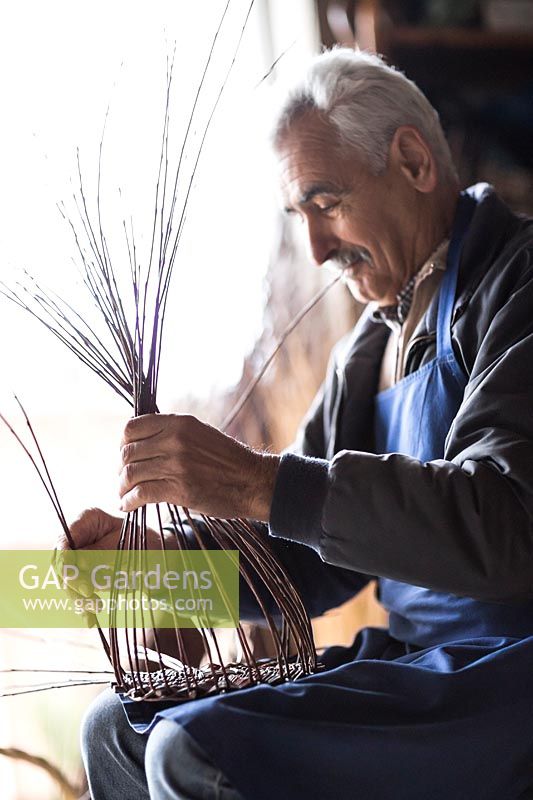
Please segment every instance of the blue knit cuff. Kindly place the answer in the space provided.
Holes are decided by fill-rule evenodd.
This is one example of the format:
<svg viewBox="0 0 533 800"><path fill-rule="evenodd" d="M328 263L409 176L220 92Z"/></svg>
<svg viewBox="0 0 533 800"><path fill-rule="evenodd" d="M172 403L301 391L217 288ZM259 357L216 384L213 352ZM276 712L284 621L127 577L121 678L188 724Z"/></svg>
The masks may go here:
<svg viewBox="0 0 533 800"><path fill-rule="evenodd" d="M270 517L269 531L272 536L292 540L317 549L323 532L321 520L323 508L328 488L328 472L329 462L325 460L295 455L290 452L282 456L275 485Z"/></svg>

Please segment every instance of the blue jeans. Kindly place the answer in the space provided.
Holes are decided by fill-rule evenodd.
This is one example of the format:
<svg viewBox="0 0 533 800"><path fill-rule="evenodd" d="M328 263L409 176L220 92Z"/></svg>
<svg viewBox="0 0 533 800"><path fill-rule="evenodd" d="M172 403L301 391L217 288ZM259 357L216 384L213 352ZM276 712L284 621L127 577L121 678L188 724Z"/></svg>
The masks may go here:
<svg viewBox="0 0 533 800"><path fill-rule="evenodd" d="M198 744L176 723L166 719L160 720L149 735L136 733L130 726L118 696L109 689L96 698L85 714L81 730L81 750L90 788L92 800L243 800L242 796L229 783L223 774L210 761Z"/></svg>

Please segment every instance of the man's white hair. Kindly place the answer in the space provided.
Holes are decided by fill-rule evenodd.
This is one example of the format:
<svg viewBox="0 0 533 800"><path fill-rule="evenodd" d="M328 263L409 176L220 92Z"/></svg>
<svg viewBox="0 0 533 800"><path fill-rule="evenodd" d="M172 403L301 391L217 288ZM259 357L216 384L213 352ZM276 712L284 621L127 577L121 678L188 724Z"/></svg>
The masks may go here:
<svg viewBox="0 0 533 800"><path fill-rule="evenodd" d="M272 137L274 146L278 146L292 123L307 112L315 110L326 116L337 132L341 143L355 149L373 174L379 175L385 171L390 145L395 132L401 125L412 125L419 131L430 148L437 165L440 181L456 179L456 172L437 112L416 85L399 71L387 65L379 56L356 50L339 47L326 51L312 60L302 80L291 89L277 116Z"/></svg>

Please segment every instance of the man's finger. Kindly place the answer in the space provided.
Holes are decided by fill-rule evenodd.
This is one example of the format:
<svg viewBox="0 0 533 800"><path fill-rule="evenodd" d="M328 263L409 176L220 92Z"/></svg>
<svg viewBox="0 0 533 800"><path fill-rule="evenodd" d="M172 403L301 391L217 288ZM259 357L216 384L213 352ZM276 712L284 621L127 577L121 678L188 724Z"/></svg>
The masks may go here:
<svg viewBox="0 0 533 800"><path fill-rule="evenodd" d="M83 547L98 541L104 536L117 528L120 528L123 520L119 517L115 517L98 508L92 508L84 511L69 527L71 535L78 547Z"/></svg>
<svg viewBox="0 0 533 800"><path fill-rule="evenodd" d="M131 418L126 424L121 441L121 447L129 443L156 436L164 430L167 419L167 415L149 414Z"/></svg>
<svg viewBox="0 0 533 800"><path fill-rule="evenodd" d="M136 486L154 480L161 480L167 478L170 472L169 457L158 457L156 458L135 462L125 465L121 471L119 483L119 496L122 497Z"/></svg>
<svg viewBox="0 0 533 800"><path fill-rule="evenodd" d="M80 515L69 527L70 532L72 537L78 546L82 546L95 540L99 537L101 529L105 524L103 517L108 516L101 509L95 508L91 508L83 511Z"/></svg>
<svg viewBox="0 0 533 800"><path fill-rule="evenodd" d="M164 456L163 442L157 435L146 439L121 445L120 452L121 465L119 471L127 464L148 459Z"/></svg>
<svg viewBox="0 0 533 800"><path fill-rule="evenodd" d="M135 486L122 497L120 509L125 512L130 512L145 505L155 503L168 502L169 494L169 485L167 480L153 480L144 482Z"/></svg>

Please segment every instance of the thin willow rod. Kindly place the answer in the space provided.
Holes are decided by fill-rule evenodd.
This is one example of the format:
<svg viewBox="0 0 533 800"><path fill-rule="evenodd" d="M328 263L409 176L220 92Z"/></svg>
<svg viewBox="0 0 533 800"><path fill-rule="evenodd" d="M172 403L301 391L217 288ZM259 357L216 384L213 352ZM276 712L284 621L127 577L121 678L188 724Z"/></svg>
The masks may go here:
<svg viewBox="0 0 533 800"><path fill-rule="evenodd" d="M243 564L240 564L240 571L249 588L252 592L268 625L268 627L276 653L276 658L282 675L286 666L285 659L280 646L281 644L277 627L272 616L268 610L262 598L256 589L253 577L254 573L261 578L261 573L257 566L251 559L247 559ZM221 526L216 526L215 521L207 519L206 523L211 534L216 543L223 547L225 539L220 536ZM233 541L232 546L238 546L240 551L245 555L241 548L242 543ZM254 669L259 670L257 662L254 657L253 662ZM283 609L279 608L282 614Z"/></svg>
<svg viewBox="0 0 533 800"><path fill-rule="evenodd" d="M269 548L262 546L260 551L261 557L265 560L273 579L276 572L281 574L283 580L280 585L280 593L287 596L293 605L293 613L300 617L301 624L307 628L310 644L312 644L312 628L302 600L295 588L282 564L275 558ZM234 520L234 525L242 535L244 529L248 534L252 542L256 543L259 536L259 542L261 542L260 536L254 527L246 520Z"/></svg>
<svg viewBox="0 0 533 800"><path fill-rule="evenodd" d="M123 672L121 664L120 653L118 642L118 635L116 631L116 607L111 607L110 621L109 640L113 666L117 683L122 683L122 678ZM133 515L128 513L123 521L115 561L115 570L120 569L121 563L122 553L125 547L129 529L132 523ZM135 671L133 665L130 648L127 646L127 653L131 674L136 685ZM124 635L128 636L127 629Z"/></svg>
<svg viewBox="0 0 533 800"><path fill-rule="evenodd" d="M288 583L280 583L279 590L282 598L287 598L289 602L294 601L298 602L299 596L291 587L289 576L284 571L281 565L272 555L259 537L252 525L248 528L242 525L242 520L234 519L229 526L228 521L219 521L227 540L234 546L239 542L239 549L248 559L256 569L261 570L265 582L269 582L280 576Z"/></svg>
<svg viewBox="0 0 533 800"><path fill-rule="evenodd" d="M7 636L37 642L48 645L51 643L48 638L34 634L27 634L21 631L10 629L2 629L2 636ZM63 646L79 648L100 652L100 646L92 643L81 641L77 639L62 638L55 640L55 643Z"/></svg>
<svg viewBox="0 0 533 800"><path fill-rule="evenodd" d="M86 200L78 148L77 157L79 184L79 190L82 201L84 214L80 214L86 233L88 228L91 234L89 241L97 262L106 291L103 295L97 294L97 300L107 300L111 305L112 314L106 320L112 329L127 335L129 331L122 304L111 263L102 226L100 194L101 182L101 168L103 141L109 108L106 113L103 132L100 140L98 166L97 195L97 217L99 237L99 243L94 232ZM119 324L118 327L114 324L117 320ZM124 345L122 341L118 343Z"/></svg>
<svg viewBox="0 0 533 800"><path fill-rule="evenodd" d="M0 673L37 673L58 674L62 673L75 674L113 674L112 670L75 669L71 668L66 669L62 668L12 668L4 668L0 669Z"/></svg>
<svg viewBox="0 0 533 800"><path fill-rule="evenodd" d="M143 344L142 335L140 330L139 307L140 298L139 293L140 271L140 266L137 261L135 239L132 219L130 216L130 226L133 256L133 261L130 252L130 247L128 241L128 250L132 272L132 285L135 311L134 332L134 351L137 357L132 370L133 396L137 397L144 377L143 364ZM126 231L126 238L128 239Z"/></svg>
<svg viewBox="0 0 533 800"><path fill-rule="evenodd" d="M186 216L189 199L200 158L211 123L234 66L255 0L251 0L245 17L231 62L223 81L204 128L190 177L181 212L177 231L171 251L166 275L161 292L161 301L160 305L162 309L159 344L157 351L157 368L159 366L161 351L161 341L164 324L169 284ZM152 340L152 347L157 347L156 343ZM226 6L222 20L223 21L227 8ZM166 260L166 247L164 255Z"/></svg>
<svg viewBox="0 0 533 800"><path fill-rule="evenodd" d="M75 544L73 540L68 527L66 524L62 510L56 498L55 491L50 488L40 469L37 461L31 453L20 437L5 417L0 412L0 419L8 429L22 448L30 460L36 471L43 486L48 495L60 522L62 528L72 549L75 549Z"/></svg>
<svg viewBox="0 0 533 800"><path fill-rule="evenodd" d="M106 301L110 302L112 313L109 315L103 312L104 320L116 342L127 369L132 356L133 343L118 290L113 270L107 259L105 241L102 231L101 233L103 255L99 250L97 243L95 245L101 281L104 289L103 293L95 293L94 297L98 305ZM87 224L92 233L92 226L86 202L82 176L78 158L79 180L79 190ZM101 146L98 168L98 179L100 182L101 161ZM99 196L97 204L99 214ZM98 221L101 230L100 215Z"/></svg>
<svg viewBox="0 0 533 800"><path fill-rule="evenodd" d="M182 539L185 545L183 551L186 552L191 549L185 533L178 507L169 505L167 506L171 511L171 518L175 525L176 519L181 531ZM199 631L201 635L207 655L209 663L209 667L213 677L216 679L215 667L212 655L211 647L205 631L200 627ZM201 550L203 543L195 525L191 527L197 545ZM223 663L221 667L224 679L228 683L228 677ZM213 639L212 628L209 630Z"/></svg>
<svg viewBox="0 0 533 800"><path fill-rule="evenodd" d="M279 580L280 566L274 559L263 559L267 563L257 567L256 545L250 548L250 544L243 535L242 529L240 533L241 548L250 560L254 559L254 563L265 585L276 585L280 594L274 594L278 606L282 612L283 618L289 626L296 640L300 657L306 661L310 655L313 659L314 648L311 635L305 636L308 622L307 615L298 594L294 590L288 576L281 571L283 581ZM260 556L268 556L268 549L263 547L259 550ZM307 638L308 654L302 648L305 642ZM233 530L228 530L230 541L234 536ZM296 624L300 626L299 636L297 636ZM235 526L239 525L240 521L235 519ZM304 636L302 642L300 647L300 638Z"/></svg>
<svg viewBox="0 0 533 800"><path fill-rule="evenodd" d="M179 658L183 662L187 662L186 652L183 643L183 639L178 622L176 610L172 601L170 605L172 612L174 624L174 629ZM163 529L163 523L159 504L156 504L156 510L159 526L163 557L165 570L168 572L167 552L166 542ZM184 668L184 675L188 692L189 694L193 689L191 686L187 668ZM154 626L153 633L154 639L158 652L160 652L157 630ZM197 681L194 689L197 689ZM169 589L169 595L171 594Z"/></svg>
<svg viewBox="0 0 533 800"><path fill-rule="evenodd" d="M26 287L19 283L16 284L24 294L33 300L40 309L51 319L52 323L38 313L23 300L22 296L17 294L5 284L0 282L0 290L2 294L28 312L58 337L61 341L78 354L80 358L84 357L87 361L94 357L97 367L99 359L101 364L106 364L92 342L88 338L85 342L85 336L68 321L68 326L57 320L47 303L43 304L40 294L36 291L32 292ZM85 349L80 346L80 340ZM38 291L38 284L35 284Z"/></svg>
<svg viewBox="0 0 533 800"><path fill-rule="evenodd" d="M134 345L134 338L131 333L127 320L120 292L118 290L116 275L110 264L110 281L114 289L113 297L116 299L118 314L118 318L121 323L119 327L119 332L124 340L123 346L131 361L135 358ZM108 249L107 241L103 233L103 248L106 258L110 263L110 255Z"/></svg>
<svg viewBox="0 0 533 800"><path fill-rule="evenodd" d="M140 562L140 569L144 574L146 566L146 553L147 543L146 539L147 525L147 510L145 505L140 510L141 519L139 549L137 549L136 556ZM144 614L144 610L141 601L141 632L144 648L147 648L145 619ZM159 661L166 690L170 690L165 669L160 656ZM151 603L149 601L148 606L148 611L152 629L156 628L154 615ZM151 688L155 690L150 673L148 671ZM148 589L148 599L152 598ZM142 590L140 590L141 594L142 597Z"/></svg>
<svg viewBox="0 0 533 800"><path fill-rule="evenodd" d="M212 560L206 547L199 536L197 540L200 548L204 553L208 564L211 568L214 576L214 580L218 590L222 597L224 602L226 612L230 613L230 603L225 586L222 581L218 579L217 571L214 569ZM229 681L220 651L219 645L212 626L198 625L199 629L207 628L211 637L225 681L229 686Z"/></svg>
<svg viewBox="0 0 533 800"><path fill-rule="evenodd" d="M70 216L66 211L62 212L65 219L69 225L73 234L78 252L85 270L83 277L84 282L90 292L97 307L103 315L104 319L120 351L122 342L118 335L115 315L117 311L116 299L113 295L108 273L104 263L104 258L99 251L86 201L78 154L79 191L83 208L80 208L77 196L74 194L74 201L81 223L94 258L94 262L89 258L79 240L76 228ZM96 287L98 283L104 291L99 293ZM124 357L121 350L120 355Z"/></svg>
<svg viewBox="0 0 533 800"><path fill-rule="evenodd" d="M255 0L251 0L240 33L233 55L231 62L222 83L216 99L213 105L206 124L203 131L193 168L188 184L187 190L182 208L175 245L171 253L170 262L172 264L176 253L187 207L194 179L200 158L211 123L232 71L238 54Z"/></svg>
<svg viewBox="0 0 533 800"><path fill-rule="evenodd" d="M155 208L153 218L152 236L146 277L144 287L144 291L141 336L141 344L144 339L146 315L146 304L154 254L157 221L159 216L161 230L159 252L159 270L162 266L161 255L161 247L164 212L168 171L168 144L170 113L170 95L172 83L175 49L170 67L167 55L167 84L162 142L160 154L159 168L156 185L155 202ZM160 202L160 187L163 164L164 163L162 198Z"/></svg>
<svg viewBox="0 0 533 800"><path fill-rule="evenodd" d="M262 554L265 550L264 544L257 540L262 550L252 549L248 554L242 540L232 535L234 532L229 521L214 520L204 516L203 520L216 543L222 547L230 545L239 549L255 572L262 580L264 584L271 587L275 585L276 580L279 576L273 574L265 576L259 566ZM242 574L254 595L269 625L275 647L279 651L280 642L275 624L272 619L267 613L261 597L257 593L249 569L245 562L241 569ZM285 607L274 592L274 597L282 614L291 614L290 609ZM196 531L196 539L199 547L205 549L201 534ZM197 527L185 508L190 527L195 531ZM238 524L238 520L231 520L232 525ZM255 529L251 526L250 530L256 535ZM302 652L303 661L308 661ZM283 665L280 661L280 668L283 673ZM257 665L254 659L254 664L257 669Z"/></svg>
<svg viewBox="0 0 533 800"><path fill-rule="evenodd" d="M117 384L126 389L130 386L126 376L120 373L120 368L114 360L107 362L103 354L80 329L74 329L72 323L57 304L52 301L50 297L33 292L32 296L37 305L52 319L58 330L75 344L84 346L82 352L86 353L88 358L92 358L96 366L107 372L109 378L115 380ZM98 337L94 333L94 339L100 344ZM102 346L102 351L106 349Z"/></svg>
<svg viewBox="0 0 533 800"><path fill-rule="evenodd" d="M74 335L65 330L65 333L63 333L33 309L20 297L14 294L13 290L0 282L0 293L27 312L33 317L44 325L44 327L65 345L77 358L94 372L130 405L133 405L131 398L131 389L128 385L123 387L119 382L116 382L106 374L98 364L91 360L93 356L91 351L83 348L80 343L75 341ZM32 296L30 292L24 286L24 290L30 296ZM69 340L70 335L74 341ZM129 395L124 393L129 391Z"/></svg>
<svg viewBox="0 0 533 800"><path fill-rule="evenodd" d="M10 685L2 687L5 692L12 692L23 691L29 689L36 689L36 690L45 688L51 684L48 680L43 682L39 682L22 684ZM110 678L107 676L101 680L90 677L82 678L65 679L60 681L63 686L67 687L73 684L80 685L90 685L96 682L107 682Z"/></svg>
<svg viewBox="0 0 533 800"><path fill-rule="evenodd" d="M224 431L233 422L244 406L261 380L270 365L290 334L291 334L304 318L323 298L340 279L342 276L338 275L329 283L318 291L304 306L287 326L276 343L272 350L263 362L260 368L248 385L239 399L226 416L220 426Z"/></svg>
<svg viewBox="0 0 533 800"><path fill-rule="evenodd" d="M78 188L83 208L83 214L78 204L76 194L74 197L81 221L85 231L89 245L98 264L103 275L105 275L105 268L95 232L94 231L90 215L88 211L86 199L83 184L83 177L81 168L79 148L76 148L76 156L78 180ZM107 120L109 108L106 111L105 120ZM105 121L104 122L104 132L105 130Z"/></svg>
<svg viewBox="0 0 533 800"><path fill-rule="evenodd" d="M94 330L74 307L51 290L44 292L37 282L34 282L42 297L42 301L51 306L62 321L78 334L86 347L91 347L94 351L94 357L99 357L102 363L108 370L110 375L115 375L117 380L119 380L123 386L130 387L131 383L128 377L101 339ZM98 344L98 348L95 348L89 337L80 330L73 327L72 322L61 307L61 303L76 319L78 319L87 330L94 337L94 341Z"/></svg>
<svg viewBox="0 0 533 800"><path fill-rule="evenodd" d="M295 38L290 45L281 52L279 56L278 55L269 68L259 81L254 85L254 90L258 89L265 80L272 74L279 63L292 48L293 48L297 41Z"/></svg>
<svg viewBox="0 0 533 800"><path fill-rule="evenodd" d="M135 568L135 562L137 558L140 545L139 536L139 514L141 513L141 509L136 509L133 513L133 537L131 542L128 547L128 571L130 567L130 563L129 559L133 559ZM137 629L135 623L135 612L133 609L133 621L132 634L134 650L134 656L137 672L141 672L138 656ZM128 626L125 627L126 637L128 634Z"/></svg>
<svg viewBox="0 0 533 800"><path fill-rule="evenodd" d="M204 66L201 78L197 88L195 96L181 148L174 182L173 195L166 228L164 256L166 257L166 251L172 228L171 223L174 217L175 205L177 200L178 190L178 183L182 162L188 142L198 103L202 91L219 35L223 26L231 1L227 0L226 4L213 38L208 56Z"/></svg>
<svg viewBox="0 0 533 800"><path fill-rule="evenodd" d="M166 505L173 525L173 531L179 551L188 549L188 545L187 540L183 531L183 525L179 529L174 517L174 513L171 505ZM183 636L180 628L176 623L174 628L178 650L178 655L181 661L187 662L187 655L183 640ZM163 530L163 526L159 506L157 504L157 512L161 533ZM174 613L174 619L177 623L176 614ZM189 687L188 681L186 677L187 686L189 690ZM197 688L197 684L195 680L196 685L195 688ZM163 532L162 535L164 540ZM174 607L173 612L175 612Z"/></svg>
<svg viewBox="0 0 533 800"><path fill-rule="evenodd" d="M285 593L283 589L283 582L278 582L279 575L274 571L268 570L268 566L261 557L266 553L266 548L259 549L255 546L251 547L242 536L236 537L233 530L226 528L226 532L233 546L237 546L253 567L265 586L276 586L276 591L271 591L277 605L294 634L297 644L298 654L304 663L308 661L308 655L300 642L302 632L297 630L297 625L292 620L294 615L298 623L298 614L292 603L293 597ZM283 648L276 625L273 635L275 645L284 656L285 662L287 656ZM239 522L235 519L234 523Z"/></svg>
<svg viewBox="0 0 533 800"><path fill-rule="evenodd" d="M29 427L31 435L35 445L44 470L44 475L39 466L38 462L31 453L18 434L4 416L0 412L0 420L3 422L27 455L35 470L51 501L64 533L71 549L76 550L76 546L71 534L56 491L48 469L48 467L34 431L30 423L27 415L20 401L15 397ZM96 618L98 632L103 648L109 660L110 658L109 646Z"/></svg>
<svg viewBox="0 0 533 800"><path fill-rule="evenodd" d="M15 395L15 398L23 414L30 431L31 436L36 447L44 470L44 476L39 467L37 461L32 455L20 437L2 414L0 414L0 419L6 425L17 441L21 446L33 465L51 501L64 533L72 550L76 550L76 545L73 539L66 521L64 513L56 491L46 462L40 446L27 414L19 399ZM102 645L107 656L109 659L109 647L100 626L98 624L98 632Z"/></svg>
<svg viewBox="0 0 533 800"><path fill-rule="evenodd" d="M123 226L128 252L134 297L134 301L137 302L136 289L138 265L137 260L137 254L133 224L133 217L130 215L129 225L130 229L129 235L125 219L123 219ZM129 236L131 236L131 247L130 245L130 241Z"/></svg>
<svg viewBox="0 0 533 800"><path fill-rule="evenodd" d="M100 138L98 163L97 184L97 194L96 201L98 228L101 247L101 251L103 258L103 265L105 268L105 274L109 276L113 277L113 271L107 250L106 241L103 231L101 209L101 172L103 145L105 133L105 129L109 112L109 105L105 116L102 134ZM116 297L118 301L118 308L122 309L118 288L115 281L114 286L116 293Z"/></svg>
<svg viewBox="0 0 533 800"><path fill-rule="evenodd" d="M95 306L104 319L105 324L120 352L120 356L124 361L125 368L129 368L129 364L121 350L122 345L122 341L119 334L119 329L116 323L114 315L116 310L112 301L108 296L109 290L108 284L96 264L81 251L79 255L84 268L82 275L83 282L91 297ZM74 228L74 223L69 219L69 224Z"/></svg>
<svg viewBox="0 0 533 800"><path fill-rule="evenodd" d="M25 410L22 404L15 394L15 400L19 407L22 413L37 451L55 502L54 504L57 509L59 518L65 532L69 529L56 491L45 459L31 423ZM68 539L69 544L73 541L69 533Z"/></svg>
<svg viewBox="0 0 533 800"><path fill-rule="evenodd" d="M85 262L83 251L78 248L86 270L86 275L94 274L104 291L102 292L92 291L93 298L103 314L106 324L114 338L127 370L133 357L133 343L107 249L106 241L101 227L100 206L100 189L101 161L103 138L100 143L100 150L98 166L98 195L97 199L98 223L100 232L101 250L96 239L87 205L78 151L77 156L79 183L78 189L82 201L83 213L76 202L82 224L94 254L98 270L92 274L90 267L90 262ZM109 304L109 312L105 308L105 303ZM69 220L72 229L74 224Z"/></svg>
<svg viewBox="0 0 533 800"><path fill-rule="evenodd" d="M283 654L280 648L280 641L278 631L273 619L264 602L255 587L250 568L261 577L261 572L256 563L250 558L244 564L240 565L241 573L255 597L268 625L277 654L280 669L283 675L284 663ZM212 537L219 546L224 546L224 542L228 538L223 536L226 532L223 521L216 520L205 517L204 521L208 527ZM264 583L268 586L276 601L278 600L272 589L273 584ZM241 552L242 543L233 541L233 546L237 546ZM200 547L205 547L201 539L201 534L198 538ZM189 525L194 526L193 520L189 517L188 519ZM277 603L282 614L284 609ZM254 659L254 666L258 665ZM259 556L259 552L253 554ZM220 533L223 534L221 539Z"/></svg>
<svg viewBox="0 0 533 800"><path fill-rule="evenodd" d="M182 145L178 165L176 172L172 202L167 224L164 252L160 251L160 265L164 262L171 231L171 227L177 196L177 188L181 165L195 113L196 107L220 30L230 4L230 0L228 0L219 25L217 29L197 92ZM181 231L185 222L188 198L207 132L224 88L234 64L246 25L254 3L252 2L249 8L234 55L234 57L222 86L218 97L207 123L197 156L185 201L176 239L175 247L176 251L181 235ZM257 85L258 87L271 73L277 64L293 46L294 42L283 51ZM159 366L161 354L161 344L162 338L160 337L157 360ZM167 135L164 141L166 150L168 146L168 126L166 129ZM163 311L166 306L166 298L163 304ZM163 217L163 209L161 209L161 221ZM167 112L168 110L168 93L167 95ZM158 374L158 366L155 373ZM165 165L168 167L168 160ZM164 121L168 121L167 116Z"/></svg>
<svg viewBox="0 0 533 800"><path fill-rule="evenodd" d="M86 281L96 303L101 312L118 348L127 369L131 370L133 375L137 375L134 338L130 332L102 226L100 199L101 165L103 134L100 145L98 168L98 194L97 199L98 225L100 240L100 245L95 234L87 204L78 154L79 189L83 210L77 205L85 232L94 255L98 269L92 270L90 263L85 258L72 220L66 215L78 245L78 249L86 270ZM141 347L139 368L142 376L142 349ZM134 295L138 298L137 285L134 281ZM103 292L97 291L97 284L102 288ZM146 303L147 286L143 303ZM135 308L138 309L138 301Z"/></svg>
<svg viewBox="0 0 533 800"><path fill-rule="evenodd" d="M100 298L104 296L107 290L104 282L101 276L96 273L93 276L92 267L88 261L84 266L86 271L84 280L85 284L93 298L96 307L103 317L107 328L119 351L120 356L126 369L130 370L130 360L128 352L124 352L123 343L123 337L119 328L112 317L113 309L109 312ZM98 283L102 288L104 292L99 292L97 288Z"/></svg>
<svg viewBox="0 0 533 800"><path fill-rule="evenodd" d="M268 558L269 554L267 548L263 547L259 550L260 555L258 559L256 543L252 538L252 542L244 535L241 527L239 533L239 540L250 561L256 558L259 563L254 561L254 565L261 576L266 585L271 585L275 581L278 594L274 595L279 607L284 613L284 618L291 629L292 634L296 635L296 622L305 628L307 617L298 595L293 588L288 575L280 568L280 564L272 558ZM280 572L283 579L278 585L277 579ZM240 521L234 520L235 526L239 527ZM229 530L228 535L233 538L234 532ZM299 639L303 633L301 629ZM300 656L304 657L303 650Z"/></svg>
<svg viewBox="0 0 533 800"><path fill-rule="evenodd" d="M211 647L208 640L207 633L203 628L199 628L200 635L201 635L208 658L210 670L214 679L216 679L216 675L212 655ZM176 517L181 530L185 547L182 552L186 553L190 548L183 528L183 524L180 517L178 508L174 506L173 509L175 519ZM196 527L192 525L191 529L195 537L198 547L201 548L203 543ZM221 666L224 678L226 682L228 680L224 665L222 664ZM212 629L208 629L211 633L212 636Z"/></svg>
<svg viewBox="0 0 533 800"><path fill-rule="evenodd" d="M149 289L149 283L152 269L156 227L158 217L160 217L161 232L159 252L159 263L158 267L159 283L161 279L161 273L164 269L165 263L162 253L162 233L165 205L168 170L168 138L169 134L170 94L173 72L173 59L170 68L167 60L167 88L163 132L163 138L161 150L159 169L156 187L155 207L150 254L144 288L142 308L142 321L140 333L136 338L136 343L139 349L141 365L144 361L144 344L146 317L146 306ZM148 401L146 410L154 411L153 405L155 401L155 389L153 376L154 342L157 334L153 332L150 350L150 362L147 372L147 380L150 386L150 393L151 401ZM154 323L156 330L159 323L159 286L156 292L154 311ZM161 169L164 160L165 165L163 183L162 198L159 202L160 191ZM174 206L172 206L167 225L171 222ZM141 393L146 384L141 381ZM138 303L136 303L136 319L138 314ZM179 165L176 175L176 185L178 179ZM136 334L138 329L136 324ZM136 397L140 396L136 392Z"/></svg>
<svg viewBox="0 0 533 800"><path fill-rule="evenodd" d="M81 273L85 284L89 290L97 306L105 318L107 324L114 322L113 315L114 311L112 300L105 292L101 293L97 290L98 283L104 290L108 289L105 280L105 271L101 262L102 258L95 240L90 218L88 214L81 175L78 189L81 199L83 208L80 206L78 196L73 193L73 201L89 246L91 253L88 253L80 241L74 221L65 209L62 213L65 220L70 226L85 272ZM80 168L78 163L78 171Z"/></svg>
<svg viewBox="0 0 533 800"><path fill-rule="evenodd" d="M167 83L163 130L158 172L156 184L155 199L155 205L153 217L152 232L147 272L144 283L144 288L142 306L142 323L139 338L137 342L140 348L141 360L145 329L146 313L146 306L149 286L152 269L157 223L160 214L163 220L166 183L168 167L168 136L170 101L170 93L172 81L173 67L175 52L175 48L170 68L167 55ZM160 202L160 190L163 162L165 163L163 196Z"/></svg>
<svg viewBox="0 0 533 800"><path fill-rule="evenodd" d="M127 545L128 559L128 570L130 567L130 560L132 556L135 559L143 556L142 549L142 542L137 541L138 527L137 528L139 510L133 513L130 528L133 527L134 531L134 541L130 543L126 540L124 544ZM137 626L135 622L135 611L132 625L133 629L133 640L134 638L133 653L137 672L140 672L140 665L138 659L139 646L137 644ZM133 668L131 648L129 644L129 635L128 626L126 625L125 630L127 653L131 671L133 674L135 672ZM116 651L119 658L118 645L118 636L115 630L111 629L110 635L115 643ZM146 510L141 508L141 529L146 527ZM142 626L143 646L146 648L146 632L143 617ZM166 687L169 688L166 675L163 664L161 664L163 677ZM156 691L150 674L148 671L148 678L152 691ZM123 673L121 669L120 676L117 672L117 681L123 684ZM155 628L153 614L151 614L152 624L152 628ZM127 606L126 608L126 618L127 616Z"/></svg>
<svg viewBox="0 0 533 800"><path fill-rule="evenodd" d="M0 693L0 698L10 697L28 694L37 692L74 687L108 684L110 679L106 678L105 680L99 680L77 681L57 683L45 684L36 688L25 688L19 691Z"/></svg>
<svg viewBox="0 0 533 800"><path fill-rule="evenodd" d="M235 535L235 526L227 526L224 532L227 538L233 547L239 546L239 550L260 577L265 584L269 585L278 579L279 575L276 571L268 568L272 565L267 560L263 558L264 552L264 548L257 549L255 541L253 544L245 540L241 531L239 536ZM284 592L282 585L276 587L277 592L279 589L279 594L274 594L274 598L279 609L285 615L290 615L296 611L291 606L292 596Z"/></svg>
<svg viewBox="0 0 533 800"><path fill-rule="evenodd" d="M172 61L169 68L168 57L167 60L167 88L165 110L165 123L163 133L163 144L161 152L160 165L160 170L164 160L164 165L162 195L161 206L159 216L159 266L161 269L162 261L162 253L165 223L164 216L164 211L167 193L167 185L169 165L169 120L170 96L172 85L172 78L174 65L175 51L175 47ZM154 232L157 225L157 219L154 219Z"/></svg>

